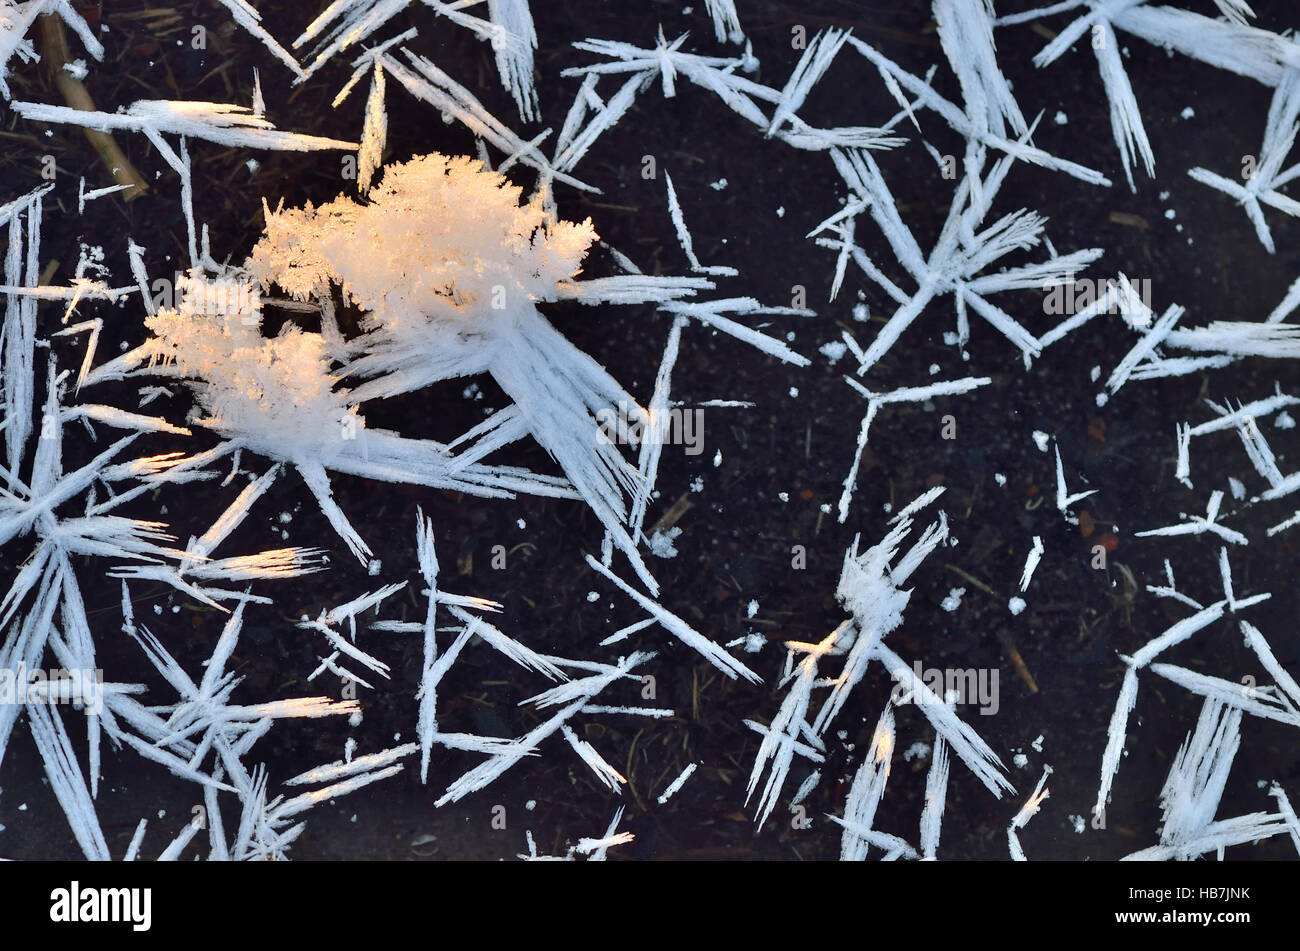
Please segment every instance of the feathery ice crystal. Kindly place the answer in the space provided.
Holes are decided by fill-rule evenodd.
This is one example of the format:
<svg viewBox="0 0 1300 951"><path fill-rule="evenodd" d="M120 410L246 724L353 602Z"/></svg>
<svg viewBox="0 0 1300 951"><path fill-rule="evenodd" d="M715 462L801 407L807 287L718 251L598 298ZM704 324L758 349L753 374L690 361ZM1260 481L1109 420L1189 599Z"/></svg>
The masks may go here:
<svg viewBox="0 0 1300 951"><path fill-rule="evenodd" d="M267 212L267 236L255 247L247 266L262 283L274 282L300 300L328 294L330 280L341 282L345 297L369 313L370 326L401 327L404 321L467 318L490 319L494 312L507 312L502 297L554 301L558 284L575 276L590 244L597 238L589 219L581 224L558 221L544 208L540 194L521 207L521 190L475 159L431 154L387 169L364 206L343 195L323 206Z"/></svg>
<svg viewBox="0 0 1300 951"><path fill-rule="evenodd" d="M323 206L267 213L267 232L246 263L249 273L266 286L275 283L297 298L317 300L326 316L324 334L335 345L344 378L363 381L350 392L358 402L414 391L437 381L489 372L515 404L455 442L480 437L465 453L466 464L530 433L557 461L574 488L599 517L615 546L627 555L640 577L652 590L656 587L629 531L625 494L637 498L646 478L609 440L601 440L596 413L625 406L643 423L649 419L631 395L598 364L557 332L535 308L535 302L568 298L590 303L608 299L600 288L571 282L596 234L589 220L579 224L556 220L543 186L522 206L521 190L477 160L433 154L388 168L364 205L343 196ZM345 299L363 309L362 335L347 342L331 320L330 284L340 283ZM651 278L635 299L663 302L710 283L656 285Z"/></svg>

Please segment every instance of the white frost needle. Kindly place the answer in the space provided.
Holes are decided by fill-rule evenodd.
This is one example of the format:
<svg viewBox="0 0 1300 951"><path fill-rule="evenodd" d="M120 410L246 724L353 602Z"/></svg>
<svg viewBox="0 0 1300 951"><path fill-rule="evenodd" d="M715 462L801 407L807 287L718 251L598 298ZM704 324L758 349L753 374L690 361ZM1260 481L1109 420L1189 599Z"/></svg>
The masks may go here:
<svg viewBox="0 0 1300 951"><path fill-rule="evenodd" d="M607 828L605 836L600 839L582 838L574 848L575 852L589 856L589 861L604 861L606 857L606 849L630 843L636 837L630 832L617 833L616 830L621 820L624 810L624 806L619 806Z"/></svg>
<svg viewBox="0 0 1300 951"><path fill-rule="evenodd" d="M1022 592L1026 591L1044 552L1044 546L1040 536L1034 536L1031 550L1027 555L1019 584Z"/></svg>
<svg viewBox="0 0 1300 951"><path fill-rule="evenodd" d="M797 678L769 726L761 729L763 740L757 753L746 790L746 804L751 798L765 769L771 768L756 807L756 820L760 829L776 805L796 752L820 762L823 758L821 754L799 742L799 736L810 734L816 739L817 730L807 722L812 689L816 682L820 658L828 654L837 641L848 629L848 625L842 625L816 645L803 645L806 655L797 667Z"/></svg>
<svg viewBox="0 0 1300 951"><path fill-rule="evenodd" d="M1068 510L1076 503L1096 493L1099 490L1091 490L1081 493L1069 494L1066 485L1064 471L1058 444L1054 447L1055 451L1056 475L1056 502L1058 510L1062 513L1068 515Z"/></svg>
<svg viewBox="0 0 1300 951"><path fill-rule="evenodd" d="M968 116L981 132L1005 136L1008 132L1017 136L1023 135L1028 127L1007 81L997 65L991 4L950 0L935 0L934 13L940 40L947 58L958 78Z"/></svg>
<svg viewBox="0 0 1300 951"><path fill-rule="evenodd" d="M278 130L265 118L253 115L249 107L223 103L161 100L139 100L120 113L88 112L67 107L15 101L10 104L15 112L33 121L74 124L101 131L134 131L152 135L169 134L205 140L232 147L296 151L335 149L356 151L356 143Z"/></svg>
<svg viewBox="0 0 1300 951"><path fill-rule="evenodd" d="M848 42L884 75L888 75L902 90L917 99L906 112L911 112L919 106L932 110L954 130L967 139L973 139L981 144L1041 167L1064 172L1089 184L1109 186L1111 181L1099 172L1070 161L1058 158L1014 138L984 130L961 108L942 97L932 89L929 82L907 72L867 44L854 37L849 37Z"/></svg>
<svg viewBox="0 0 1300 951"><path fill-rule="evenodd" d="M679 640L696 651L732 680L741 677L753 683L761 683L761 678L741 662L735 659L716 643L694 629L656 602L638 592L591 556L587 555L586 560L593 569L608 579L649 613L653 615L663 628Z"/></svg>
<svg viewBox="0 0 1300 951"><path fill-rule="evenodd" d="M330 783L356 774L387 766L415 752L418 748L417 744L410 743L377 753L354 758L349 762L337 762L315 768L285 781L285 785L294 785Z"/></svg>
<svg viewBox="0 0 1300 951"><path fill-rule="evenodd" d="M870 841L866 833L873 831L874 818L888 779L896 740L893 707L891 703L885 707L874 731L870 748L854 777L844 809L843 820L830 817L844 827L841 842L841 861L861 861L866 858Z"/></svg>
<svg viewBox="0 0 1300 951"><path fill-rule="evenodd" d="M1173 763L1161 793L1162 817L1161 845L1177 849L1194 841L1207 832L1214 819L1233 760L1240 744L1241 711L1228 708L1216 700L1206 698L1195 731L1187 737ZM1183 857L1190 858L1197 854L1190 849Z"/></svg>
<svg viewBox="0 0 1300 951"><path fill-rule="evenodd" d="M1137 532L1134 537L1193 535L1209 532L1230 543L1242 545L1248 545L1248 539L1243 534L1217 523L1217 519L1224 494L1223 490L1215 490L1209 499L1205 516L1183 516L1186 521L1177 525Z"/></svg>
<svg viewBox="0 0 1300 951"><path fill-rule="evenodd" d="M696 769L698 764L692 762L687 765L669 785L657 798L657 802L661 805L665 804L671 798L682 788Z"/></svg>
<svg viewBox="0 0 1300 951"><path fill-rule="evenodd" d="M971 168L959 184L941 232L929 255L923 254L915 237L899 216L894 198L869 151L836 149L830 152L834 165L855 198L868 204L868 211L885 236L894 255L917 283L917 291L903 299L859 360L859 376L874 366L892 347L934 298L953 293L958 317L958 342L963 345L967 339L966 308L972 309L1020 349L1026 361L1042 352L1037 338L983 295L1010 290L1042 289L1044 282L1064 279L1101 257L1101 249L1091 248L1041 262L984 274L994 263L1014 251L1031 249L1041 243L1046 220L1024 209L985 226L984 221L1014 159L1010 156L992 164L986 173L981 164ZM852 255L873 282L880 271L860 249Z"/></svg>
<svg viewBox="0 0 1300 951"><path fill-rule="evenodd" d="M769 139L802 106L812 88L824 75L847 40L849 33L844 30L830 29L816 34L804 50L781 93L765 134Z"/></svg>
<svg viewBox="0 0 1300 951"><path fill-rule="evenodd" d="M1132 711L1136 702L1138 687L1137 671L1132 665L1125 672L1115 709L1109 724L1107 744L1102 759L1100 784L1094 808L1094 815L1102 815L1110 798L1110 792L1124 749L1128 716Z"/></svg>
<svg viewBox="0 0 1300 951"><path fill-rule="evenodd" d="M53 704L37 703L25 705L32 732L32 737L42 758L50 785L65 813L79 846L88 859L102 861L110 860L109 851L88 789L57 707Z"/></svg>
<svg viewBox="0 0 1300 951"><path fill-rule="evenodd" d="M1300 216L1300 202L1279 191L1279 187L1295 177L1300 169L1295 166L1284 170L1282 166L1293 148L1300 125L1300 58L1294 58L1276 85L1267 116L1263 140L1258 155L1248 157L1249 164L1243 170L1244 184L1199 167L1189 170L1190 177L1235 198L1246 212L1261 243L1270 254L1275 252L1272 234L1264 215L1262 205L1267 205L1293 216Z"/></svg>
<svg viewBox="0 0 1300 951"><path fill-rule="evenodd" d="M449 802L455 802L472 792L485 787L509 769L525 756L533 754L538 744L557 730L582 707L585 701L580 699L562 708L549 719L492 755L490 759L470 770L451 783L442 797L434 803L438 808Z"/></svg>
<svg viewBox="0 0 1300 951"><path fill-rule="evenodd" d="M1243 619L1239 624L1247 644L1256 654L1265 670L1273 677L1277 685L1290 700L1293 706L1300 709L1300 686L1278 661L1262 633L1253 625Z"/></svg>
<svg viewBox="0 0 1300 951"><path fill-rule="evenodd" d="M219 0L230 12L236 23L257 39L278 59L300 78L305 78L306 74L295 58L261 25L261 14L246 0Z"/></svg>
<svg viewBox="0 0 1300 951"><path fill-rule="evenodd" d="M569 703L576 699L591 699L617 680L624 678L632 678L630 671L654 657L652 652L635 652L621 659L617 664L592 665L597 669L591 676L570 680L561 673L561 678L567 681L520 702L520 706L528 702L539 708Z"/></svg>
<svg viewBox="0 0 1300 951"><path fill-rule="evenodd" d="M1017 834L1039 810L1041 803L1049 797L1049 792L1045 785L1048 777L1052 771L1050 767L1046 767L1035 788L1021 809L1013 819L1008 828L1008 835L1009 847L1012 859L1016 861L1026 861L1026 857Z"/></svg>
<svg viewBox="0 0 1300 951"><path fill-rule="evenodd" d="M1004 776L1005 767L998 756L976 732L950 709L899 656L882 644L876 647L876 654L892 676L897 680L937 731L942 734L953 750L995 797L1000 799L1003 792L1015 792L1014 787Z"/></svg>
<svg viewBox="0 0 1300 951"><path fill-rule="evenodd" d="M1155 663L1150 666L1151 671L1190 691L1245 713L1295 726L1300 727L1300 715L1284 700L1271 693L1265 688L1243 687L1241 682L1198 673L1176 665Z"/></svg>
<svg viewBox="0 0 1300 951"><path fill-rule="evenodd" d="M665 169L664 175L667 191L668 209L680 244L693 271L707 274L733 276L738 273L736 269L724 266L705 266L700 263L693 249L693 240L686 225L682 209L670 176Z"/></svg>
<svg viewBox="0 0 1300 951"><path fill-rule="evenodd" d="M930 769L927 775L924 804L920 821L919 841L922 857L927 860L936 859L947 792L950 767L950 758L947 744L942 735L937 735L934 744Z"/></svg>
<svg viewBox="0 0 1300 951"><path fill-rule="evenodd" d="M1280 814L1285 818L1291 838L1298 852L1300 852L1300 821L1285 792L1279 784L1275 782L1270 787L1269 794L1278 800Z"/></svg>
<svg viewBox="0 0 1300 951"><path fill-rule="evenodd" d="M659 708L587 704L581 708L581 712L593 714L628 715L649 717L655 719L670 718L676 715L675 711L671 709Z"/></svg>
<svg viewBox="0 0 1300 951"><path fill-rule="evenodd" d="M733 43L740 43L745 37L740 23L735 0L705 0L706 8L712 19L715 31L715 38L720 43L727 39Z"/></svg>
<svg viewBox="0 0 1300 951"><path fill-rule="evenodd" d="M278 822L305 811L324 801L348 794L370 784L390 777L400 772L404 767L399 763L384 768L354 776L321 789L306 793L281 803L269 810L268 817L272 822Z"/></svg>
<svg viewBox="0 0 1300 951"><path fill-rule="evenodd" d="M874 393L847 376L844 381L868 400L867 408L862 420L852 463L843 483L837 509L839 523L845 522L857 482L858 472L869 437L870 428L881 406L901 402L922 402L936 396L948 396L962 394L992 382L990 377L969 377L951 381L945 381L920 387L902 388L885 393ZM854 346L855 354L860 360L866 360L865 355ZM919 507L929 502L918 498L913 504ZM852 339L846 335L846 342Z"/></svg>
<svg viewBox="0 0 1300 951"><path fill-rule="evenodd" d="M561 728L562 735L584 762L588 765L599 780L613 792L620 793L619 785L627 782L626 778L610 765L588 741L579 738L566 723Z"/></svg>
<svg viewBox="0 0 1300 951"><path fill-rule="evenodd" d="M365 119L358 156L357 181L359 192L364 195L370 190L375 171L380 168L387 134L387 115L385 107L385 75L381 64L376 62L369 96L367 101Z"/></svg>
<svg viewBox="0 0 1300 951"><path fill-rule="evenodd" d="M148 822L147 818L140 821L135 831L123 857L123 861L133 861L137 858L146 830Z"/></svg>

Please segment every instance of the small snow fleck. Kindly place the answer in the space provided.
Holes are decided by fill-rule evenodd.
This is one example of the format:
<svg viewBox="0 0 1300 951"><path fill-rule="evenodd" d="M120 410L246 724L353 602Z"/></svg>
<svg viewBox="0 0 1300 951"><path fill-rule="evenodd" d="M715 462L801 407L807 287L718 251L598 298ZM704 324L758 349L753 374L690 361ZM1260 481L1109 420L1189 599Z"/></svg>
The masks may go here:
<svg viewBox="0 0 1300 951"><path fill-rule="evenodd" d="M796 338L796 334L794 331L790 331L785 334L787 342L793 343Z"/></svg>
<svg viewBox="0 0 1300 951"><path fill-rule="evenodd" d="M598 592L594 591L589 591L586 597L587 603L595 603L600 597Z"/></svg>
<svg viewBox="0 0 1300 951"><path fill-rule="evenodd" d="M287 524L291 522L293 517L292 513L285 511L280 513L278 517L281 524Z"/></svg>
<svg viewBox="0 0 1300 951"><path fill-rule="evenodd" d="M360 711L350 714L348 721L349 725L355 728L360 726L363 720L363 715Z"/></svg>
<svg viewBox="0 0 1300 951"><path fill-rule="evenodd" d="M904 758L906 762L910 762L913 758L924 760L929 756L931 748L927 743L921 741L917 741L904 751Z"/></svg>
<svg viewBox="0 0 1300 951"><path fill-rule="evenodd" d="M746 609L746 618L754 618L760 607L758 600L750 600Z"/></svg>
<svg viewBox="0 0 1300 951"><path fill-rule="evenodd" d="M1239 501L1244 499L1246 495L1246 489L1243 483L1234 477L1229 477L1229 486L1233 499Z"/></svg>
<svg viewBox="0 0 1300 951"><path fill-rule="evenodd" d="M1013 764L1018 768L1025 768L1028 764L1028 758L1026 754L1022 753L1018 753L1013 756Z"/></svg>
<svg viewBox="0 0 1300 951"><path fill-rule="evenodd" d="M722 455L721 450L717 450L715 454L713 461L713 467L718 468L722 463Z"/></svg>
<svg viewBox="0 0 1300 951"><path fill-rule="evenodd" d="M1107 394L1103 393L1098 393L1095 397L1095 402L1098 407L1102 407L1105 406L1109 398Z"/></svg>
<svg viewBox="0 0 1300 951"><path fill-rule="evenodd" d="M1054 120L1057 125L1065 126L1068 122L1068 116L1062 111L1057 111L1054 117Z"/></svg>
<svg viewBox="0 0 1300 951"><path fill-rule="evenodd" d="M1164 213L1164 217L1169 220L1173 220L1176 216L1176 213L1174 209L1166 209Z"/></svg>
<svg viewBox="0 0 1300 951"><path fill-rule="evenodd" d="M931 376L937 375L940 371L940 366L936 363L932 363L928 369Z"/></svg>
<svg viewBox="0 0 1300 951"><path fill-rule="evenodd" d="M799 389L796 387L790 387L788 391L790 398L797 398L799 394Z"/></svg>
<svg viewBox="0 0 1300 951"><path fill-rule="evenodd" d="M695 477L690 484L689 488L692 493L698 493L703 491L704 485L703 477Z"/></svg>
<svg viewBox="0 0 1300 951"><path fill-rule="evenodd" d="M961 604L962 596L966 593L966 588L962 587L955 587L950 590L948 595L941 603L941 608L946 612L952 613L956 611Z"/></svg>
<svg viewBox="0 0 1300 951"><path fill-rule="evenodd" d="M819 511L823 514L829 514L831 511L831 505L828 503L823 503L819 505Z"/></svg>
<svg viewBox="0 0 1300 951"><path fill-rule="evenodd" d="M379 575L382 568L382 561L379 559L371 559L367 566L368 575L372 577Z"/></svg>
<svg viewBox="0 0 1300 951"><path fill-rule="evenodd" d="M1181 111L1180 116L1185 120L1193 118L1195 114L1193 107L1188 106Z"/></svg>
<svg viewBox="0 0 1300 951"><path fill-rule="evenodd" d="M885 501L882 506L884 513L888 514L892 513L893 509L893 504Z"/></svg>
<svg viewBox="0 0 1300 951"><path fill-rule="evenodd" d="M1082 834L1085 827L1085 822L1082 816L1078 815L1070 815L1068 819L1076 834Z"/></svg>
<svg viewBox="0 0 1300 951"><path fill-rule="evenodd" d="M166 814L166 809L160 809L157 814L158 819L163 819Z"/></svg>
<svg viewBox="0 0 1300 951"><path fill-rule="evenodd" d="M1160 191L1158 196L1160 201L1164 202L1168 200L1170 196L1170 192L1166 191Z"/></svg>
<svg viewBox="0 0 1300 951"><path fill-rule="evenodd" d="M1279 429L1288 430L1296 427L1295 419L1284 410L1278 413L1273 422L1275 427Z"/></svg>
<svg viewBox="0 0 1300 951"><path fill-rule="evenodd" d="M18 808L19 811L26 811L28 807L26 803L22 803ZM162 814L160 812L160 819Z"/></svg>
<svg viewBox="0 0 1300 951"><path fill-rule="evenodd" d="M778 498L784 503L789 501L789 496L788 492L783 491L778 493Z"/></svg>
<svg viewBox="0 0 1300 951"><path fill-rule="evenodd" d="M761 634L755 633L751 633L745 637L744 646L744 650L748 653L758 653L766 643L766 639Z"/></svg>
<svg viewBox="0 0 1300 951"><path fill-rule="evenodd" d="M723 177L718 180L709 184L710 188L716 191L720 191L726 188L728 184L727 178Z"/></svg>
<svg viewBox="0 0 1300 951"><path fill-rule="evenodd" d="M1046 452L1048 448L1049 438L1048 434L1040 430L1035 430L1032 434L1032 438L1036 446L1040 452Z"/></svg>
<svg viewBox="0 0 1300 951"><path fill-rule="evenodd" d="M78 80L84 80L88 74L88 70L84 59L79 59L65 63L62 68L68 72L72 77Z"/></svg>
<svg viewBox="0 0 1300 951"><path fill-rule="evenodd" d="M1027 606L1026 602L1022 598L1014 597L1008 601L1008 608L1013 616L1018 616L1024 611Z"/></svg>
<svg viewBox="0 0 1300 951"><path fill-rule="evenodd" d="M353 814L349 821L354 824L357 820L357 815Z"/></svg>
<svg viewBox="0 0 1300 951"><path fill-rule="evenodd" d="M1095 383L1099 378L1101 373L1101 369L1100 365L1094 365L1090 371L1090 380Z"/></svg>
<svg viewBox="0 0 1300 951"><path fill-rule="evenodd" d="M999 487L1004 487L1007 483L1007 477L1002 473L994 473L994 480Z"/></svg>
<svg viewBox="0 0 1300 951"><path fill-rule="evenodd" d="M649 546L651 553L657 557L666 559L676 557L678 553L674 545L674 541L682 532L681 527L672 527L662 532L656 529L649 538Z"/></svg>
<svg viewBox="0 0 1300 951"><path fill-rule="evenodd" d="M162 606L156 603L153 607L154 612L157 616L162 614Z"/></svg>
<svg viewBox="0 0 1300 951"><path fill-rule="evenodd" d="M537 806L536 800L530 800L525 803L525 807L526 811L533 811Z"/></svg>
<svg viewBox="0 0 1300 951"><path fill-rule="evenodd" d="M522 530L526 529L526 522L523 518L519 518L516 523L518 528Z"/></svg>
<svg viewBox="0 0 1300 951"><path fill-rule="evenodd" d="M783 205L776 210L776 214L778 218L783 218L785 213L785 209Z"/></svg>
<svg viewBox="0 0 1300 951"><path fill-rule="evenodd" d="M1035 751L1040 753L1043 752L1042 745L1044 740L1044 736L1040 734L1031 744L1031 748Z"/></svg>
<svg viewBox="0 0 1300 951"><path fill-rule="evenodd" d="M857 302L852 309L852 316L855 322L866 323L870 318L870 308L863 302Z"/></svg>
<svg viewBox="0 0 1300 951"><path fill-rule="evenodd" d="M831 341L819 348L819 352L823 354L829 361L832 365L836 363L844 356L848 349L846 344L841 341Z"/></svg>
<svg viewBox="0 0 1300 951"><path fill-rule="evenodd" d="M255 159L250 158L244 163L250 173L255 173L260 167L260 163Z"/></svg>

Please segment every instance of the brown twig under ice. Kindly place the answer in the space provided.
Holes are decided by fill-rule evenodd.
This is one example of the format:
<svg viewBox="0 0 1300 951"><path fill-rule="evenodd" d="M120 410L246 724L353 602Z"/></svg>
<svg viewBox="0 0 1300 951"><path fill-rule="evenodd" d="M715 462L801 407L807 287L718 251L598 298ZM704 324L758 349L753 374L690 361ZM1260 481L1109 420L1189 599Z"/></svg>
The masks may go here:
<svg viewBox="0 0 1300 951"><path fill-rule="evenodd" d="M72 59L62 19L56 15L44 15L39 18L42 49L42 60L68 106L81 111L93 112L97 109L89 92L82 82L63 67ZM109 133L87 128L82 128L86 137L96 150L117 184L133 186L122 193L124 200L129 202L147 193L150 188Z"/></svg>

